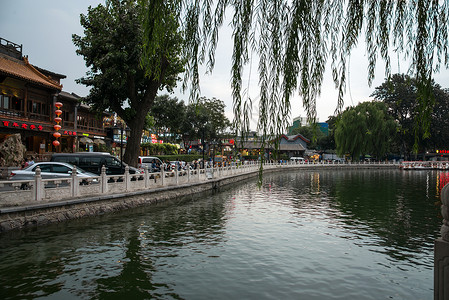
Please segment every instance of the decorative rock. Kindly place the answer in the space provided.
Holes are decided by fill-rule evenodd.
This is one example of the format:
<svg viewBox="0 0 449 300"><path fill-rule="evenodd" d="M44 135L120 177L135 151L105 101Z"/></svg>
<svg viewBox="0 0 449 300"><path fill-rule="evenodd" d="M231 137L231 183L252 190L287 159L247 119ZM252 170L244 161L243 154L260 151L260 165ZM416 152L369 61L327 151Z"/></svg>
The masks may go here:
<svg viewBox="0 0 449 300"><path fill-rule="evenodd" d="M15 166L20 166L24 157L25 152L26 148L22 143L20 134L12 134L7 136L5 140L0 143L0 166L8 167Z"/></svg>

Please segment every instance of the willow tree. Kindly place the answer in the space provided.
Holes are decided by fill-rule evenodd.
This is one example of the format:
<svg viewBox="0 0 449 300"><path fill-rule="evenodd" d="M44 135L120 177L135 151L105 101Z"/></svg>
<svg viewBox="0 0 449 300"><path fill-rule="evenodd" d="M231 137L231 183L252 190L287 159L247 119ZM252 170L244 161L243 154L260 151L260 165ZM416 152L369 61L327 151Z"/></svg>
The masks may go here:
<svg viewBox="0 0 449 300"><path fill-rule="evenodd" d="M345 111L341 113L335 127L335 139L337 154L343 156L349 153L353 160L359 160L359 157L368 154L373 155L379 160L383 158L385 154L389 151L394 137L397 130L397 126L393 118L388 113L386 104L382 102L373 101L371 102L364 102L354 107L348 107Z"/></svg>
<svg viewBox="0 0 449 300"><path fill-rule="evenodd" d="M448 47L449 1L425 0L406 1L390 0L381 1L305 0L139 0L143 3L151 2L152 6L146 13L147 20L157 19L159 7L171 6L173 14L177 19L184 37L183 54L187 61L183 87L191 89L191 100L198 97L200 84L199 65L206 64L209 71L214 68L219 29L224 23L227 9L231 18L230 25L233 31L232 75L231 84L234 114L234 125L241 133L248 130L253 99L249 97L243 85L244 70L252 65L252 57L258 57L258 79L260 88L258 100L258 130L263 138L269 133L282 133L287 125L291 99L298 92L310 122L316 118L316 100L320 93L326 65L330 65L338 95L336 102L336 112L341 111L346 88L348 63L351 52L360 42L365 43L368 63L367 83L371 85L377 60L382 59L386 66L386 78L391 74L390 49L411 61L410 72L419 82L420 105L418 109L422 116L420 124L428 134L428 117L432 111L433 101L430 85L434 72L449 65ZM163 37L164 23L150 22L151 26L146 25L147 35L159 32ZM144 48L150 57L155 51L155 45L147 43Z"/></svg>

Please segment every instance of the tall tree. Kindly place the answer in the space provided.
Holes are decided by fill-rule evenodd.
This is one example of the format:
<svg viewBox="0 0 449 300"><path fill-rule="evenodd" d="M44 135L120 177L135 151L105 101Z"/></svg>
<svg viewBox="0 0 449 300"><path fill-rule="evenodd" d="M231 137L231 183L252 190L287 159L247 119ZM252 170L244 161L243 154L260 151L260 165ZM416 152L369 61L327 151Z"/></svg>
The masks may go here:
<svg viewBox="0 0 449 300"><path fill-rule="evenodd" d="M221 139L225 131L232 125L224 113L225 105L223 101L215 98L210 99L202 96L197 102L193 102L188 105L183 124L183 136L184 144L187 146L189 142L196 139L201 139L204 143L204 140L213 141Z"/></svg>
<svg viewBox="0 0 449 300"><path fill-rule="evenodd" d="M83 100L92 105L93 109L101 111L106 110L114 111L124 120L131 130L123 161L135 167L140 149L141 136L147 114L152 106L158 91L164 88L171 91L178 79L178 74L183 71L183 64L180 58L182 41L182 37L178 30L178 21L171 12L170 6L163 3L157 7L156 18L144 18L143 13L152 10L152 1L139 5L134 0L107 0L105 6L101 4L94 8L90 7L86 15L81 15L81 24L84 28L84 36L73 35L73 41L77 48L77 54L82 55L90 71L82 78L77 81L90 87L90 94ZM151 30L155 23L163 24L164 31ZM145 42L152 44L152 51L143 52ZM146 31L142 30L145 23Z"/></svg>
<svg viewBox="0 0 449 300"><path fill-rule="evenodd" d="M210 71L214 67L219 28L223 25L227 8L231 10L231 25L233 32L232 74L231 85L234 102L235 127L241 131L249 131L253 100L248 96L242 77L245 72L244 67L252 66L253 51L257 54L260 91L259 96L259 131L264 139L266 133L283 133L287 126L291 98L297 89L310 120L316 117L316 98L320 93L324 72L329 59L335 85L338 91L336 110L342 110L350 53L364 37L368 62L368 85L373 81L376 63L380 57L386 64L386 78L390 75L389 49L411 60L410 70L419 83L420 104L417 109L424 117L421 124L427 131L430 112L427 108L431 106L430 83L434 73L442 67L449 68L449 2L430 0L406 1L388 0L384 1L320 0L241 0L237 1L219 0L215 1L205 0L140 0L141 4L150 2L159 7L169 1L173 6L173 13L177 18L185 39L183 54L187 61L184 86L191 82L192 98L197 98L199 91L199 64L207 62ZM150 21L157 16L157 10L148 10L147 17ZM148 53L152 53L153 44L147 43ZM161 22L156 29L163 31L165 25ZM145 26L146 31L156 30L153 26Z"/></svg>
<svg viewBox="0 0 449 300"><path fill-rule="evenodd" d="M156 97L153 105L150 111L151 116L155 119L155 128L158 135L165 135L164 139L173 142L177 140L180 133L182 124L185 117L186 111L186 106L183 101L179 101L176 97L171 97L167 94Z"/></svg>
<svg viewBox="0 0 449 300"><path fill-rule="evenodd" d="M372 154L378 159L382 159L389 150L390 145L396 131L396 125L392 117L388 115L385 103L373 101L374 102L364 102L354 107L347 108L341 115L337 122L335 132L335 138L337 149L337 154L341 156L350 153L353 160L358 160L361 155Z"/></svg>
<svg viewBox="0 0 449 300"><path fill-rule="evenodd" d="M449 93L439 85L432 81L430 84L432 88L433 105L429 109L430 114L429 118L430 130L428 134L424 135L421 128L417 125L423 116L417 112L420 103L416 78L401 74L394 74L391 78L387 79L383 84L377 87L372 95L375 99L383 101L387 105L389 114L393 117L399 126L397 137L400 153L406 156L410 155L415 146L418 151L433 150L437 148L445 148L449 146L449 113L448 109L449 103ZM417 130L421 134L417 136L414 134ZM415 140L416 137L420 138Z"/></svg>

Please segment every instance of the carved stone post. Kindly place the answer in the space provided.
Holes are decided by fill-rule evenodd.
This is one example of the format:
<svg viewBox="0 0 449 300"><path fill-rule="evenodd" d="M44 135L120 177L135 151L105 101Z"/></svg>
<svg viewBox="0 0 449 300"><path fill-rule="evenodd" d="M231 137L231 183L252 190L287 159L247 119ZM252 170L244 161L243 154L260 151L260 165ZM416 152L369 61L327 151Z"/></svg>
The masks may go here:
<svg viewBox="0 0 449 300"><path fill-rule="evenodd" d="M130 178L129 167L127 164L125 167L124 182L125 180L125 191L129 191L130 187Z"/></svg>
<svg viewBox="0 0 449 300"><path fill-rule="evenodd" d="M76 166L74 166L73 170L72 168L71 181L71 185L72 197L77 197L79 194L79 179L78 181Z"/></svg>
<svg viewBox="0 0 449 300"><path fill-rule="evenodd" d="M149 172L148 167L146 164L144 167L144 179L145 189L148 189L149 187ZM156 177L156 175L153 176Z"/></svg>
<svg viewBox="0 0 449 300"><path fill-rule="evenodd" d="M35 171L34 193L34 200L37 201L41 201L43 198L44 191L44 187L42 183L41 170L39 166L38 166Z"/></svg>
<svg viewBox="0 0 449 300"><path fill-rule="evenodd" d="M106 173L106 168L104 164L101 169L101 193L103 194L108 192L108 181Z"/></svg>
<svg viewBox="0 0 449 300"><path fill-rule="evenodd" d="M443 224L441 228L441 237L435 241L434 258L434 300L449 300L449 184L446 184L443 188L441 192L441 196L442 204L441 209L443 220Z"/></svg>

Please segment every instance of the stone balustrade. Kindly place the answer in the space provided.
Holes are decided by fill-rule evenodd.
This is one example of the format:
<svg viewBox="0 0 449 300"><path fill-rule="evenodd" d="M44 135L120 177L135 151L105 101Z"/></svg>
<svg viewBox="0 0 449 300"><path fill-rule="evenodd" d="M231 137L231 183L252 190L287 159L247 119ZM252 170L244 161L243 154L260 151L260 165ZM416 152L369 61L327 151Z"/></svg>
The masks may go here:
<svg viewBox="0 0 449 300"><path fill-rule="evenodd" d="M121 175L106 175L104 168L100 176L88 178L79 178L74 171L71 177L62 179L43 179L38 169L34 180L10 181L0 181L0 208L53 202L97 195L104 195L138 191L203 182L213 179L218 179L245 173L257 172L261 166L258 161L246 161L248 162L219 167L173 171L168 172L164 171L152 173L145 169L141 174L129 174L129 167L125 168L125 173ZM389 167L397 165L392 163L380 162L343 163L339 162L324 162L316 163L312 162L276 161L266 161L263 165L264 170L279 168L303 167L307 168L326 167L351 167L385 166Z"/></svg>
<svg viewBox="0 0 449 300"><path fill-rule="evenodd" d="M446 184L443 188L441 192L441 212L443 219L443 223L440 230L441 236L435 241L434 258L434 300L449 300L449 184Z"/></svg>

